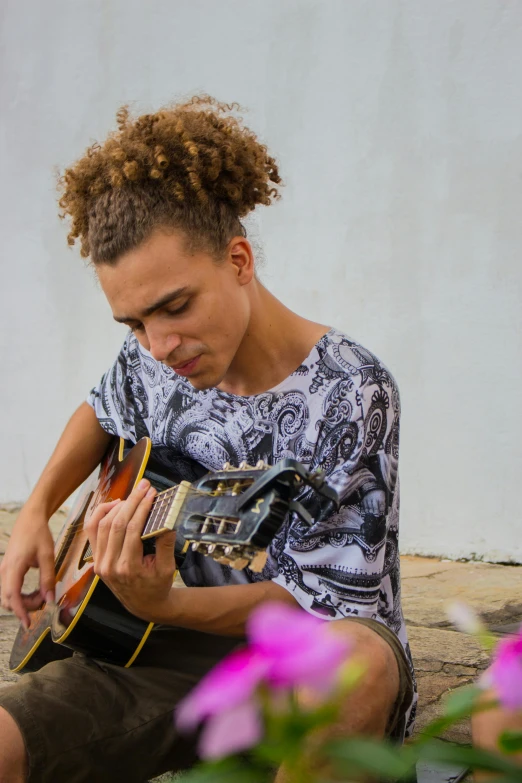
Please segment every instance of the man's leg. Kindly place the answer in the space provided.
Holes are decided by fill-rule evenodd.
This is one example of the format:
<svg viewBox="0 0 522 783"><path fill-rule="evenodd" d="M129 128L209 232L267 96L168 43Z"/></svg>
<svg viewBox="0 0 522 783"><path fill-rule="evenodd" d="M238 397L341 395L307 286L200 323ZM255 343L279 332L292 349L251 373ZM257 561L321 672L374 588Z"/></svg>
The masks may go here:
<svg viewBox="0 0 522 783"><path fill-rule="evenodd" d="M0 783L23 783L26 777L27 761L24 741L17 724L8 712L0 707L0 733L2 748L0 756Z"/></svg>
<svg viewBox="0 0 522 783"><path fill-rule="evenodd" d="M394 714L404 689L404 663L399 661L395 651L385 638L368 625L353 620L341 620L333 623L337 632L348 635L352 644L352 655L362 660L367 669L356 688L347 697L339 718L335 724L317 733L310 745L312 761L314 753L313 748L328 740L357 735L380 738L389 733ZM314 706L316 699L305 691L300 691L299 700L303 706ZM283 768L279 770L275 783L286 783L289 779ZM410 692L413 699L413 689L410 681ZM330 770L320 770L326 774ZM411 700L408 695L405 701Z"/></svg>
<svg viewBox="0 0 522 783"><path fill-rule="evenodd" d="M111 783L120 779L130 783L142 783L166 771L186 769L196 762L195 739L179 735L174 725L173 711L204 674L237 645L237 640L173 628L153 633L135 665L128 669L107 664L79 655L48 664L36 673L23 675L17 683L0 689L0 783Z"/></svg>

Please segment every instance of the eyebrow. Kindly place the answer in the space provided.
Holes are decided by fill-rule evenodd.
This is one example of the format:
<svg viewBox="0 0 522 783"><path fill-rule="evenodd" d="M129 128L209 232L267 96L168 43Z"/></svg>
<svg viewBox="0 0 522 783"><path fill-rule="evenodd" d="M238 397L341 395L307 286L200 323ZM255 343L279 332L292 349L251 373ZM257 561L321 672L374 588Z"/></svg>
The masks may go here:
<svg viewBox="0 0 522 783"><path fill-rule="evenodd" d="M144 309L141 314L140 318L146 317L182 296L187 294L189 291L188 287L184 286L168 293L155 302ZM141 319L131 316L113 316L114 320L120 323L126 323L139 320Z"/></svg>

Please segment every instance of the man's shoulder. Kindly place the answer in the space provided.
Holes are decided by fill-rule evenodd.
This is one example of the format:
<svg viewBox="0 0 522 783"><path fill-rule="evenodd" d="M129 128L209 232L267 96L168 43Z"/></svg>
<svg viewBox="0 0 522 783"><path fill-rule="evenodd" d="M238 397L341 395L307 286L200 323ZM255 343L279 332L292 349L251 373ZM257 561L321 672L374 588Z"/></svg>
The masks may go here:
<svg viewBox="0 0 522 783"><path fill-rule="evenodd" d="M397 390L397 384L391 372L381 359L372 351L339 329L333 328L317 343L317 355L316 370L317 382L327 383L335 385L344 380L349 380L352 388L360 388L374 385L387 387Z"/></svg>

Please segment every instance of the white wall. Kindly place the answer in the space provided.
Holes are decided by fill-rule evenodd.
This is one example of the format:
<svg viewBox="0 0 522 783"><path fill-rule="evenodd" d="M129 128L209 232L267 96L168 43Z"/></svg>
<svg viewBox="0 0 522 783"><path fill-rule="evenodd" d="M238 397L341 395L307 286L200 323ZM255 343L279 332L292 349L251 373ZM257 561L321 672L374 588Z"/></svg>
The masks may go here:
<svg viewBox="0 0 522 783"><path fill-rule="evenodd" d="M282 201L262 214L266 284L290 306L309 317L338 326L373 349L393 369L402 390L402 550L427 554L522 562L522 394L521 264L522 236L522 2L493 0L219 0L5 0L0 5L1 218L0 337L0 502L25 499L68 416L112 360L123 335L77 253L66 248L65 229L56 218L53 169L72 163L93 139L104 137L121 102L133 101L144 112L197 89L251 108L247 120L279 159L287 186Z"/></svg>

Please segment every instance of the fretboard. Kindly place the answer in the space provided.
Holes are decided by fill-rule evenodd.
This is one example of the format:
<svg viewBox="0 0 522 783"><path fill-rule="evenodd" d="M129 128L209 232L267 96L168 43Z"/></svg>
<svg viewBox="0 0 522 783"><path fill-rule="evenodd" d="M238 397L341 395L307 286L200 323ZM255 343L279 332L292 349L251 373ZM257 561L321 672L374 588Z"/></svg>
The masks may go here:
<svg viewBox="0 0 522 783"><path fill-rule="evenodd" d="M142 538L147 538L153 535L158 531L164 528L174 500L180 485L176 485L159 493L154 500L152 508L147 520L146 525L142 534Z"/></svg>

